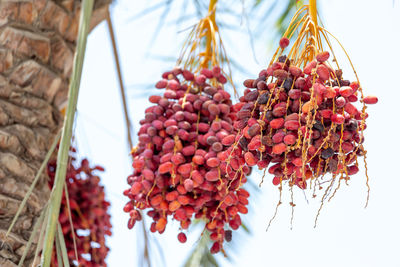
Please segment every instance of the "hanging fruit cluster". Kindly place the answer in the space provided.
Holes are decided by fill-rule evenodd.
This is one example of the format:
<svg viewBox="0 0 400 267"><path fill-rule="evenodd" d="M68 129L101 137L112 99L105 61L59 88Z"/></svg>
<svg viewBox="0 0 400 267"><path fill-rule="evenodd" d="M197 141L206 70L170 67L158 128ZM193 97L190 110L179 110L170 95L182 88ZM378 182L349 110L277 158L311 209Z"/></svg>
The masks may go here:
<svg viewBox="0 0 400 267"><path fill-rule="evenodd" d="M129 188L123 192L130 199L123 209L130 215L127 227L132 228L142 217L140 210L150 209L147 213L153 220L150 231L163 233L170 217L180 222L181 229L186 230L194 218L204 220L214 242L210 252L223 251L223 240L231 240L231 229L236 230L241 224L239 213L246 214L249 193L241 187L247 180L253 166L273 175L272 181L282 192L283 184L288 185L292 193L292 208L294 186L303 190L312 189L314 198L316 189L321 188L326 173L331 175L330 183L321 199L321 207L335 185L331 199L339 188L341 181L348 181L350 176L358 172L359 157L367 155L363 146L367 115L366 104L375 104L378 100L373 96L365 96L355 71L356 80L351 82L344 78L328 37L329 31L317 25L316 0L310 1L310 5L301 7L294 16L268 67L260 72L257 78L244 80L245 91L238 104L232 105L231 96L223 89L227 80L220 63L227 61L221 41L216 39L218 29L215 23L215 0L211 0L209 13L191 32L178 61L178 67L164 73L155 88L163 90L163 96L151 95L149 100L153 105L147 109L139 131L139 144L132 150L134 172L128 179ZM299 32L287 55L283 54L295 32ZM178 236L179 241L186 242L186 236L182 231ZM204 37L206 46L205 51L198 52ZM323 49L323 45L329 46L329 51ZM331 67L333 61L337 66Z"/></svg>
<svg viewBox="0 0 400 267"><path fill-rule="evenodd" d="M236 118L230 94L223 89L227 79L220 68L222 59L218 58L218 43L215 37L217 30L214 16L215 8L210 5L210 14L199 22L189 36L185 51L190 51L182 67L177 67L163 74L163 79L156 84L156 88L163 90L163 96L156 95L150 96L149 101L155 105L146 108L144 120L140 120L139 143L132 153L134 172L128 179L129 188L124 193L131 200L124 206L124 211L129 213L128 227L132 228L136 222L142 219L139 210L150 209L147 213L153 220L150 231L164 233L169 216L178 221L182 230L187 230L193 218L204 220L206 224L205 228L211 232L210 237L214 242L210 250L213 254L222 250L224 240L231 241L231 229L236 230L242 224L239 213L246 214L249 193L240 187L246 182L246 177L252 170L247 166L236 167L227 165L226 161L229 156L228 147L234 143L237 132L233 127L233 122ZM207 39L206 51L196 54L204 34ZM182 244L187 239L185 233L181 232L177 237ZM237 161L244 163L244 158L237 152ZM177 65L181 65L184 51Z"/></svg>
<svg viewBox="0 0 400 267"><path fill-rule="evenodd" d="M364 137L363 132L366 127L365 121L368 116L365 104L376 104L377 98L373 96L364 96L358 79L352 82L344 79L328 38L328 32L317 24L315 2L305 6L296 13L275 54L268 68L261 71L256 79L248 79L244 81L245 91L239 102L234 107L238 119L233 125L239 132L238 140L230 149L241 150L248 166L255 166L268 171L273 177L272 182L282 190L282 183L288 184L292 191L293 186L305 189L318 186L325 174L330 173L332 177L330 184L322 199L326 198L328 192L337 181L337 189L341 180L348 180L350 176L358 172L358 156L365 156L366 152L363 147ZM299 29L299 34L288 54L284 56L283 51L288 47L292 36ZM337 69L330 65L329 59L332 52ZM331 51L323 51L323 39ZM232 165L234 159L228 158Z"/></svg>
<svg viewBox="0 0 400 267"><path fill-rule="evenodd" d="M64 237L69 260L71 266L84 266L95 267L106 266L105 259L109 250L105 243L105 237L111 235L111 229L110 216L108 212L109 203L105 199L104 187L99 184L100 178L93 172L98 171L105 171L101 166L90 167L89 163L87 159L83 159L80 165L76 167L75 159L71 157L66 176L66 186L68 194L68 199L64 194L62 200L60 210L59 220ZM48 164L47 172L50 178L49 185L53 186L56 167L55 161ZM56 254L54 250L52 264L54 266L58 266Z"/></svg>

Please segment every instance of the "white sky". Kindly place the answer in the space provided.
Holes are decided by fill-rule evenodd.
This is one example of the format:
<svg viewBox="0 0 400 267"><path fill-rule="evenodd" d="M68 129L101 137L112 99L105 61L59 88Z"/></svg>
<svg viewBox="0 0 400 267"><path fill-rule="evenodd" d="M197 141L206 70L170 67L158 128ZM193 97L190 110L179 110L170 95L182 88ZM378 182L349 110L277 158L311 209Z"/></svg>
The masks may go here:
<svg viewBox="0 0 400 267"><path fill-rule="evenodd" d="M226 248L234 261L230 262L219 259L223 266L246 266L351 267L400 266L398 254L400 246L400 217L399 213L400 195L400 174L396 167L400 164L399 123L400 88L398 84L400 55L400 2L391 0L377 1L320 0L321 14L325 27L339 39L350 54L366 94L376 94L379 98L378 104L369 108L365 143L368 151L368 165L371 189L370 205L367 209L363 209L366 196L365 178L362 172L351 179L350 186L343 186L336 196L322 211L317 228L313 228L315 215L319 204L315 200L308 205L301 194L297 196L293 231L290 228L290 209L287 196L270 230L266 233L267 222L272 215L278 198L278 191L270 181L272 177L267 176L262 188L251 199L252 203L246 222L253 234L249 235L233 233L235 248ZM90 161L106 168L102 180L112 207L113 236L107 240L111 251L107 261L110 266L137 266L137 232L126 228L128 216L121 210L127 199L121 193L127 187L126 178L131 172L126 140L126 133L113 59L106 25L102 23L89 36L79 101L76 133L80 155L89 157ZM174 62L156 60L156 56L176 57L185 34L176 32L194 24L191 20L175 28L174 23L178 12L173 10L167 20L168 24L162 31L151 47L151 53L147 54L153 33L162 10L129 23L129 19L149 5L147 1L117 0L111 11L117 38L125 83L128 87L130 115L138 130L138 120L143 117L145 108L149 105L142 92L152 90L145 85L152 85L159 79L162 72L173 67ZM263 37L255 36L255 47L258 64L253 59L245 27L240 27L240 22L227 17L228 22L234 27L239 27L243 33L225 31L224 39L229 52L254 78L271 56L267 28ZM188 237L188 242L182 246L176 239L177 225L173 223L163 235L152 234L162 246L166 260L165 266L172 267L180 266L197 240L198 230ZM255 171L251 178L257 185L260 180L261 173ZM344 66L345 77L353 78L350 70ZM240 1L230 1L238 7L234 9L241 11ZM234 76L240 81L247 76L238 73ZM341 62L346 62L341 54ZM253 20L251 26L257 24ZM157 262L156 266L164 266Z"/></svg>

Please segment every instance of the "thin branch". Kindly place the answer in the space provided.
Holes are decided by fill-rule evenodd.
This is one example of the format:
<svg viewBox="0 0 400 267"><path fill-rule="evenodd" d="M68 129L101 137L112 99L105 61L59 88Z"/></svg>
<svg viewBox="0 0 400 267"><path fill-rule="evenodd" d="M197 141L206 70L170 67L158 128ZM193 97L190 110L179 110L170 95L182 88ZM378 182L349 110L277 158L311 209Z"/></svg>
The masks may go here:
<svg viewBox="0 0 400 267"><path fill-rule="evenodd" d="M120 87L120 91L122 100L124 113L127 130L127 136L130 147L129 149L132 149L133 145L133 143L131 133L131 123L128 112L126 96L125 92L125 88L123 82L118 52L115 37L111 19L109 11L107 11L107 13L106 18L109 32L112 44L114 57L117 70L118 78Z"/></svg>

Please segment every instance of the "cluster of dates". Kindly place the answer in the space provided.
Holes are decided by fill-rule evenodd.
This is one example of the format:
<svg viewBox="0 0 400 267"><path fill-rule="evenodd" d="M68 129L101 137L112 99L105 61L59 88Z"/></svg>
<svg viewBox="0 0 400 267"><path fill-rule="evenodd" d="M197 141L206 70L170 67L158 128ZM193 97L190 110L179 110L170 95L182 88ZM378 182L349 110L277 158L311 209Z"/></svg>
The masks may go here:
<svg viewBox="0 0 400 267"><path fill-rule="evenodd" d="M291 186L296 185L304 190L307 186L307 179L316 178L326 173L330 173L346 178L358 172L356 158L364 153L362 146L363 140L362 131L366 128L365 121L368 115L365 111L365 105L360 111L355 104L359 101L365 104L373 104L377 102L377 98L373 96L362 97L362 92L358 83L342 79L342 70L333 70L327 63L330 53L325 51L316 55L314 60L305 65L304 69L291 64L291 60L285 56L281 56L266 69L261 71L258 78L244 81L245 90L240 102L233 106L238 115L233 127L241 132L236 143L230 150L238 150L245 158L247 167L257 165L261 169L268 168L268 172L274 176L273 184L280 185L283 180L288 180ZM288 45L288 39L284 38L280 42L282 49ZM237 166L235 157L229 160Z"/></svg>
<svg viewBox="0 0 400 267"><path fill-rule="evenodd" d="M71 213L69 211L67 202L67 198L63 194L60 210L59 220L64 237L69 260L71 266L80 266L97 267L106 266L105 259L109 250L105 243L105 237L111 235L111 229L110 216L108 212L109 203L105 199L104 187L99 184L100 178L93 172L98 171L105 171L101 166L90 167L87 159L82 160L80 166L75 167L75 159L71 157L71 161L68 166L66 177L66 182L68 193L69 205ZM49 184L52 188L56 169L56 161L47 164L47 172L50 178ZM52 264L58 266L55 248L54 250ZM76 249L78 256L78 263L76 260L74 238L76 245ZM72 221L73 229L72 229L70 220Z"/></svg>
<svg viewBox="0 0 400 267"><path fill-rule="evenodd" d="M246 214L249 192L239 187L246 182L246 176L252 171L247 165L235 170L226 164L229 155L226 149L234 143L237 132L233 127L233 122L236 118L229 93L223 90L223 86L227 81L218 66L211 69L204 68L196 75L188 70L176 68L163 74L163 79L156 84L156 88L164 90L163 96L154 95L149 97L149 101L154 104L145 110L145 118L140 121L141 127L138 133L139 143L132 153L134 173L128 177L129 188L123 192L130 200L123 209L130 215L127 227L132 228L136 222L142 219L139 210L150 209L147 213L153 220L150 231L164 233L169 216L178 221L182 230L187 230L193 218L204 220L206 229L210 231L210 237L214 242L210 250L215 254L222 249L224 240L230 241L232 237L231 229L236 230L242 224L239 213ZM184 232L180 232L177 239L183 243L187 238ZM238 160L244 164L244 157L239 155Z"/></svg>

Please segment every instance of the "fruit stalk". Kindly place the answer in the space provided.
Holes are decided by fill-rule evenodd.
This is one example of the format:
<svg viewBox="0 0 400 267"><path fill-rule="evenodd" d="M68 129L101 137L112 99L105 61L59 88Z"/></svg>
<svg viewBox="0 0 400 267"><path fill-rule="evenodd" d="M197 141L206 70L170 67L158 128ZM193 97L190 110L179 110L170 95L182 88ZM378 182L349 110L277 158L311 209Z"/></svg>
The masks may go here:
<svg viewBox="0 0 400 267"><path fill-rule="evenodd" d="M316 28L318 24L317 19L317 5L316 0L310 0L309 3L309 13L311 17L313 23Z"/></svg>
<svg viewBox="0 0 400 267"><path fill-rule="evenodd" d="M210 0L209 7L209 25L205 26L207 27L206 44L206 49L204 59L202 63L202 67L204 68L208 68L208 66L209 62L212 57L212 51L211 47L212 41L212 32L211 28L213 27L215 31L216 27L216 23L215 19L216 7L218 0Z"/></svg>
<svg viewBox="0 0 400 267"><path fill-rule="evenodd" d="M215 13L216 5L218 1L219 0L210 0L209 9L209 13L211 13L210 18L214 25L215 23L216 25L215 20Z"/></svg>
<svg viewBox="0 0 400 267"><path fill-rule="evenodd" d="M314 55L317 54L317 45L318 35L317 37L318 31L317 10L317 0L310 0L309 3L309 14L311 18L310 28L311 34L311 40L314 46L313 52L314 50Z"/></svg>

